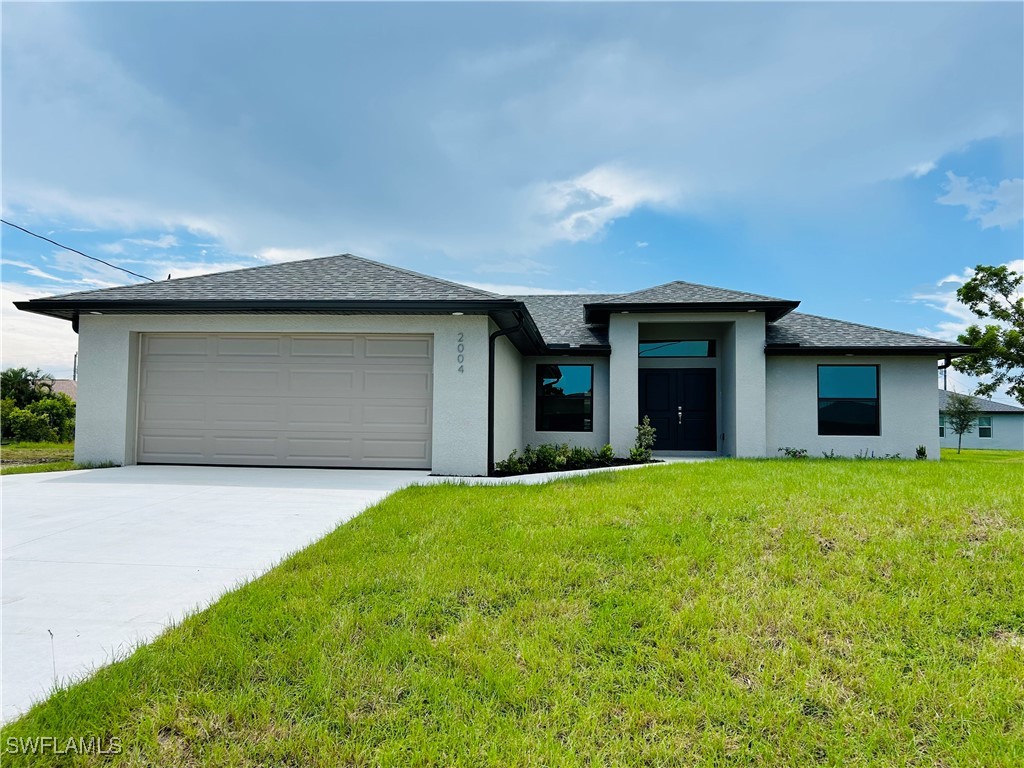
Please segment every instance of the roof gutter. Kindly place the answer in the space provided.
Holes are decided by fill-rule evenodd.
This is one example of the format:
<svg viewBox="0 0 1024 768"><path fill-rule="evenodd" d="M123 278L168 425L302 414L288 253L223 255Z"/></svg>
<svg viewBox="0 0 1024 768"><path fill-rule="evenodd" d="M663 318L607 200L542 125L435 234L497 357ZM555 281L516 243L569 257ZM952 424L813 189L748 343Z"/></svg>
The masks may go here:
<svg viewBox="0 0 1024 768"><path fill-rule="evenodd" d="M522 312L516 311L514 315L517 321L516 325L511 327L497 330L491 333L488 340L488 394L487 417L487 471L489 476L494 470L494 438L495 404L494 400L495 388L495 354L496 340L502 336L506 336L524 329L524 316Z"/></svg>

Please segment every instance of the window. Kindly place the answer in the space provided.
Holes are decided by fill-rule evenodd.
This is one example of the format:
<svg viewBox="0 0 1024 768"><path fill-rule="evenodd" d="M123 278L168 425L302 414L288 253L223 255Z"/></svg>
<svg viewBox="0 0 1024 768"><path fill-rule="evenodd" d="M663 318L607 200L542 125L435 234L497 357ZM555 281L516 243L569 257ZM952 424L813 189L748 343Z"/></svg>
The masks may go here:
<svg viewBox="0 0 1024 768"><path fill-rule="evenodd" d="M945 419L944 415L940 414L939 419L939 437L941 438L945 437Z"/></svg>
<svg viewBox="0 0 1024 768"><path fill-rule="evenodd" d="M593 365L561 365L541 364L537 368L536 429L540 431L575 432L593 432Z"/></svg>
<svg viewBox="0 0 1024 768"><path fill-rule="evenodd" d="M978 438L992 438L992 416L979 416L978 421Z"/></svg>
<svg viewBox="0 0 1024 768"><path fill-rule="evenodd" d="M879 365L818 365L818 435L845 435L860 436L880 434L879 397Z"/></svg>
<svg viewBox="0 0 1024 768"><path fill-rule="evenodd" d="M670 341L640 341L639 346L639 358L712 358L716 356L715 340L680 340Z"/></svg>

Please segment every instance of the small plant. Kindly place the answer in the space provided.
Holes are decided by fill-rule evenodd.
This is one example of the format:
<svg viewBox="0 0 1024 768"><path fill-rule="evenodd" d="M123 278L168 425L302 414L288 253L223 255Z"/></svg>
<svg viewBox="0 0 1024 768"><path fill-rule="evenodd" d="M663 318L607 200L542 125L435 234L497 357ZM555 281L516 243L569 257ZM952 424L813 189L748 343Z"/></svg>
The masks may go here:
<svg viewBox="0 0 1024 768"><path fill-rule="evenodd" d="M594 466L598 455L592 450L588 448L576 446L568 449L565 464L565 469L581 469Z"/></svg>
<svg viewBox="0 0 1024 768"><path fill-rule="evenodd" d="M926 446L922 445L918 445L916 449L915 459L920 460L927 460L927 451Z"/></svg>
<svg viewBox="0 0 1024 768"><path fill-rule="evenodd" d="M778 449L779 452L783 453L785 458L796 459L803 459L808 457L808 450L801 448L795 448L786 446Z"/></svg>
<svg viewBox="0 0 1024 768"><path fill-rule="evenodd" d="M609 466L614 462L615 458L614 450L610 444L605 444L597 453L595 459L598 463L605 466Z"/></svg>
<svg viewBox="0 0 1024 768"><path fill-rule="evenodd" d="M637 433L634 446L630 451L630 459L639 462L651 462L653 447L655 443L656 433L655 428L651 425L649 417L645 415L641 423L635 427Z"/></svg>
<svg viewBox="0 0 1024 768"><path fill-rule="evenodd" d="M842 458L840 455L836 454L834 449L830 449L830 451L826 453L827 452L822 452L823 459L834 460Z"/></svg>
<svg viewBox="0 0 1024 768"><path fill-rule="evenodd" d="M496 461L494 468L496 473L501 474L520 474L528 471L528 465L526 459L517 455L518 451L514 448L507 458L507 459Z"/></svg>

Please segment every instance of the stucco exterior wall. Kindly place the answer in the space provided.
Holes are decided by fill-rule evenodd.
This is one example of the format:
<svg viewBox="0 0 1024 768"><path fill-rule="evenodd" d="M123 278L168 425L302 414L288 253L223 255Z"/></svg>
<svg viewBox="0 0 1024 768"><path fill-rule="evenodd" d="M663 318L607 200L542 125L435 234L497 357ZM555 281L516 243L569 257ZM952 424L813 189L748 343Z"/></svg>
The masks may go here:
<svg viewBox="0 0 1024 768"><path fill-rule="evenodd" d="M609 442L609 359L602 357L564 356L523 357L521 378L522 386L522 449L527 443L534 446L545 443L567 443L572 446L579 446L598 450ZM593 432L536 431L536 380L538 364L583 365L593 365ZM496 458L505 458L508 454L499 454L496 450ZM628 455L628 447L626 452L618 455Z"/></svg>
<svg viewBox="0 0 1024 768"><path fill-rule="evenodd" d="M926 447L929 459L937 459L939 454L937 394L934 389L936 361L929 357L845 356L797 357L769 356L767 362L768 456L776 456L781 447L805 448L813 457L832 451L847 457L866 451L879 455L899 453L903 458L914 458L918 444ZM818 435L818 405L817 368L819 364L879 365L880 436L840 436Z"/></svg>
<svg viewBox="0 0 1024 768"><path fill-rule="evenodd" d="M506 458L513 449L521 450L524 444L523 439L523 358L515 347L505 336L495 339L494 437L494 459L498 460ZM492 323L492 331L497 328Z"/></svg>
<svg viewBox="0 0 1024 768"><path fill-rule="evenodd" d="M976 422L972 433L963 435L962 448L1004 450L1024 450L1024 413L995 413L983 415L992 417L992 438L981 438L978 433ZM939 439L943 448L956 448L958 444L958 437L946 423L945 437ZM938 428L938 423L936 419L936 432Z"/></svg>
<svg viewBox="0 0 1024 768"><path fill-rule="evenodd" d="M384 333L430 333L434 336L432 470L436 474L486 475L487 438L488 320L486 316L230 315L86 315L81 318L79 333L79 387L75 459L79 461L112 461L129 464L134 462L138 372L137 356L138 334L150 332ZM462 372L458 372L457 344L464 344Z"/></svg>
<svg viewBox="0 0 1024 768"><path fill-rule="evenodd" d="M609 373L610 399L610 441L618 454L627 453L634 441L638 414L638 353L639 325L665 323L722 324L719 376L720 422L719 443L724 454L745 457L764 457L766 445L766 390L764 344L765 340L765 324L764 313L740 313L612 314L609 319L609 339L612 348Z"/></svg>

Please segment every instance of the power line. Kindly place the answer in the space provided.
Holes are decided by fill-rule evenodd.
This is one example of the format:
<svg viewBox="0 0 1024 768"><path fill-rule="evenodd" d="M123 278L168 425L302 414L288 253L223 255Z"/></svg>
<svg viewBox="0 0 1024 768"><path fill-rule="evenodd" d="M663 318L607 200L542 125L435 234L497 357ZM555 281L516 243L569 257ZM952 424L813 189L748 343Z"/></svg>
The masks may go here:
<svg viewBox="0 0 1024 768"><path fill-rule="evenodd" d="M61 248L112 268L143 279L152 282L156 281L144 275L139 274L127 269L108 262L98 258L93 257L78 250L62 244L51 239L5 220L0 219L2 223L19 230L27 234L45 241Z"/></svg>

